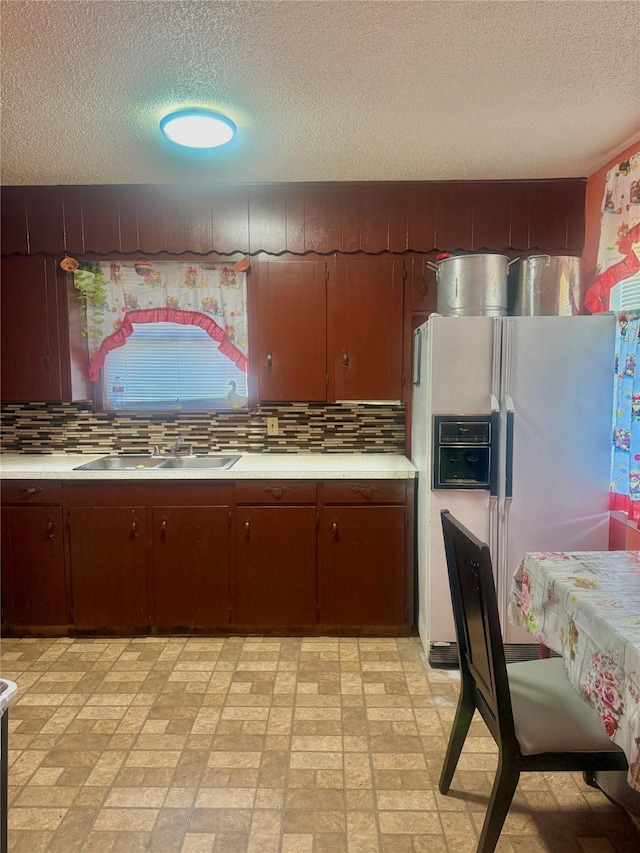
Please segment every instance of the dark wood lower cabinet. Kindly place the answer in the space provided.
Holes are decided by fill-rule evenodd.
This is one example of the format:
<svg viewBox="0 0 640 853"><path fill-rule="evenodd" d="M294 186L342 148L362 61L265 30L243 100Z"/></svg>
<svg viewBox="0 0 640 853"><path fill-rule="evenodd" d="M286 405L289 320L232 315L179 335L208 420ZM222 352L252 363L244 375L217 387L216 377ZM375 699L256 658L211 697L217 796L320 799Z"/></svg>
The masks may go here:
<svg viewBox="0 0 640 853"><path fill-rule="evenodd" d="M2 597L4 630L9 634L50 633L124 634L163 632L207 632L403 634L411 629L412 599L412 493L403 480L313 480L199 482L17 481L2 483Z"/></svg>
<svg viewBox="0 0 640 853"><path fill-rule="evenodd" d="M65 577L63 535L63 517L61 507L49 506L3 506L1 535L2 547L2 598L3 622L13 628L57 627L66 626L68 622L65 589Z"/></svg>
<svg viewBox="0 0 640 853"><path fill-rule="evenodd" d="M147 553L145 507L100 506L96 507L73 507L68 510L70 523L70 549L74 626L79 629L103 630L111 632L139 630L149 625L146 604L146 577Z"/></svg>
<svg viewBox="0 0 640 853"><path fill-rule="evenodd" d="M176 507L152 507L153 551L153 608L152 623L159 628L190 629L219 629L229 624L229 596L230 518L228 506Z"/></svg>
<svg viewBox="0 0 640 853"><path fill-rule="evenodd" d="M234 610L234 623L254 629L297 630L316 625L316 506L243 506L238 508L236 547L237 566L236 577L236 602Z"/></svg>
<svg viewBox="0 0 640 853"><path fill-rule="evenodd" d="M407 623L406 605L405 518L405 506L325 506L320 531L318 581L319 612L318 623L347 630L362 626L382 629L394 626L399 630Z"/></svg>

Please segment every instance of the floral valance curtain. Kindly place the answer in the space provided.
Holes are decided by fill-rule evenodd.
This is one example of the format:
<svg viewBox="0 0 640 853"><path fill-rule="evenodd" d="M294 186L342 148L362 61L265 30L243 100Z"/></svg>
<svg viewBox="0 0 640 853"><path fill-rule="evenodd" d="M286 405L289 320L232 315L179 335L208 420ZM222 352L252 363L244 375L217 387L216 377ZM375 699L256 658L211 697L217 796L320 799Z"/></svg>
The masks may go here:
<svg viewBox="0 0 640 853"><path fill-rule="evenodd" d="M603 198L600 239L597 264L598 275L587 291L585 298L585 306L592 313L609 310L609 291L619 282L629 278L640 270L640 151L618 164L607 173Z"/></svg>
<svg viewBox="0 0 640 853"><path fill-rule="evenodd" d="M611 508L627 511L630 518L640 520L640 312L618 315L618 332L616 340L616 367L611 498Z"/></svg>
<svg viewBox="0 0 640 853"><path fill-rule="evenodd" d="M132 333L134 323L167 322L199 326L217 342L221 353L232 360L240 370L247 371L247 319L246 272L235 271L233 264L160 261L139 258L134 261L109 261L83 264L74 274L74 282L86 305L86 331L88 339L90 363L90 380L96 381L109 351L121 346Z"/></svg>

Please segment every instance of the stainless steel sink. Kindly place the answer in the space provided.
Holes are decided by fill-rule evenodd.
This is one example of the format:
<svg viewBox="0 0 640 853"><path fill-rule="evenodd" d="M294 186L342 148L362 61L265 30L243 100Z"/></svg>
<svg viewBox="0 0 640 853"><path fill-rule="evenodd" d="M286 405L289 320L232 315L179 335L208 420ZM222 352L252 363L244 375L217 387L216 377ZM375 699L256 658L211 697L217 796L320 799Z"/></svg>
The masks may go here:
<svg viewBox="0 0 640 853"><path fill-rule="evenodd" d="M222 470L230 468L240 457L239 455L208 455L210 456L194 457L187 456L183 457L170 458L164 461L160 467L163 469L213 469Z"/></svg>
<svg viewBox="0 0 640 853"><path fill-rule="evenodd" d="M214 454L206 456L166 457L143 455L110 455L94 461L78 466L72 470L79 471L85 470L104 471L133 471L154 469L158 470L181 469L199 469L222 470L230 468L240 457L239 455L229 455Z"/></svg>
<svg viewBox="0 0 640 853"><path fill-rule="evenodd" d="M76 467L73 470L77 471L84 470L130 471L141 470L160 467L166 460L165 458L146 455L110 455L94 461Z"/></svg>

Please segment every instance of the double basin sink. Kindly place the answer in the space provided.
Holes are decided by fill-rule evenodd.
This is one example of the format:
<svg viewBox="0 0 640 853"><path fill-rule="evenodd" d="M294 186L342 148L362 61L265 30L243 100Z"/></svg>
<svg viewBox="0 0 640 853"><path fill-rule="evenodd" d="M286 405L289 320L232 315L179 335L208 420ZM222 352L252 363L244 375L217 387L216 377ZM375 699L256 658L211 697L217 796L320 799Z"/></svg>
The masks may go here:
<svg viewBox="0 0 640 853"><path fill-rule="evenodd" d="M195 469L210 470L224 470L230 468L239 459L241 455L227 455L215 454L203 456L186 456L164 457L158 456L125 454L127 455L109 455L88 463L75 467L73 471L123 471L127 472L149 470L191 470Z"/></svg>

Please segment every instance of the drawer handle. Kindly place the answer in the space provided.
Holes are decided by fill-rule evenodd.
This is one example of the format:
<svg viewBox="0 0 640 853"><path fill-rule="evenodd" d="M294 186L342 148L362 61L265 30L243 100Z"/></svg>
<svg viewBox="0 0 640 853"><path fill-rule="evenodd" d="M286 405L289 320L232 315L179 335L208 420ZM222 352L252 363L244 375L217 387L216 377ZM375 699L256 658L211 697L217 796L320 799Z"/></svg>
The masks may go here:
<svg viewBox="0 0 640 853"><path fill-rule="evenodd" d="M43 487L25 487L21 489L22 493L27 496L31 496L44 491Z"/></svg>
<svg viewBox="0 0 640 853"><path fill-rule="evenodd" d="M332 537L334 540L338 540L339 536L338 525L337 519L334 518L332 521Z"/></svg>
<svg viewBox="0 0 640 853"><path fill-rule="evenodd" d="M167 533L167 528L168 520L166 516L162 518L160 526L161 536L166 539Z"/></svg>
<svg viewBox="0 0 640 853"><path fill-rule="evenodd" d="M345 369L349 367L349 357L348 353L346 349L343 350L342 359L342 365Z"/></svg>
<svg viewBox="0 0 640 853"><path fill-rule="evenodd" d="M249 517L246 517L245 520L244 524L245 532L245 537L248 541L249 540L250 536L250 521Z"/></svg>
<svg viewBox="0 0 640 853"><path fill-rule="evenodd" d="M372 500L374 493L379 490L375 487L353 487L352 491L360 494L367 500Z"/></svg>
<svg viewBox="0 0 640 853"><path fill-rule="evenodd" d="M263 490L272 495L276 499L282 498L285 493L289 491L289 487L268 487Z"/></svg>
<svg viewBox="0 0 640 853"><path fill-rule="evenodd" d="M272 353L273 352L269 351L267 353L267 367L268 369L272 369L273 364Z"/></svg>
<svg viewBox="0 0 640 853"><path fill-rule="evenodd" d="M47 526L47 539L52 540L54 536L54 523L53 519L49 519Z"/></svg>
<svg viewBox="0 0 640 853"><path fill-rule="evenodd" d="M134 515L132 522L131 523L130 531L132 539L133 538L137 536L137 524L138 524L137 520Z"/></svg>

